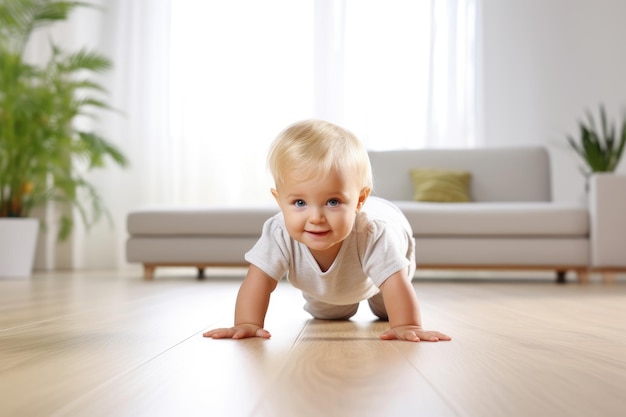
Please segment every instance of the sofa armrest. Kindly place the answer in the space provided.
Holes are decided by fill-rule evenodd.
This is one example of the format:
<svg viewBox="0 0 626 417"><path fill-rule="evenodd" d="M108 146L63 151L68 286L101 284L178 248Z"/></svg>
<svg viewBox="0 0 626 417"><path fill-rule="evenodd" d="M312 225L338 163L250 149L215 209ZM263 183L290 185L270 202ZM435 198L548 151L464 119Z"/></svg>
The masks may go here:
<svg viewBox="0 0 626 417"><path fill-rule="evenodd" d="M590 178L589 201L591 253L591 267L595 269L626 269L626 175L606 174L593 174Z"/></svg>

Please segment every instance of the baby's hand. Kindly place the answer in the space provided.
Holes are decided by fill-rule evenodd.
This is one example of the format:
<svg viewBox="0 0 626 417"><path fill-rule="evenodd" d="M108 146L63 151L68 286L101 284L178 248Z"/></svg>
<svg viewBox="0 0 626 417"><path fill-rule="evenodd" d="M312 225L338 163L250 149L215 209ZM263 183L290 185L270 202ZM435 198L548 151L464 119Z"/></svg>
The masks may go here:
<svg viewBox="0 0 626 417"><path fill-rule="evenodd" d="M410 325L406 325L404 326L399 326L392 328L381 334L380 338L384 340L403 340L416 342L423 341L437 342L440 341L448 341L452 338L438 331L424 331L420 326Z"/></svg>
<svg viewBox="0 0 626 417"><path fill-rule="evenodd" d="M230 338L235 339L239 339L255 337L266 338L270 338L271 334L267 331L259 326L252 324L243 324L228 328L221 328L208 331L203 334L203 336L215 339Z"/></svg>

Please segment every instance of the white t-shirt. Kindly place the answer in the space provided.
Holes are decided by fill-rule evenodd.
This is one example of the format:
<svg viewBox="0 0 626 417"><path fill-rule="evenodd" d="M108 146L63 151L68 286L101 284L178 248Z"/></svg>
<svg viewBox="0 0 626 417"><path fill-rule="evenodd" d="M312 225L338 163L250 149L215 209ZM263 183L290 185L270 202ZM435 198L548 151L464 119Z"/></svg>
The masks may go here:
<svg viewBox="0 0 626 417"><path fill-rule="evenodd" d="M357 303L376 295L384 281L394 273L405 268L409 279L413 277L415 270L415 244L410 225L400 210L388 200L370 196L358 214L352 232L344 241L335 260L327 271L322 271L308 248L303 244L291 238L287 232L283 216L281 212L266 221L264 225L261 238L245 256L246 261L256 266L278 281L285 275L292 285L317 300L331 304L342 305Z"/></svg>

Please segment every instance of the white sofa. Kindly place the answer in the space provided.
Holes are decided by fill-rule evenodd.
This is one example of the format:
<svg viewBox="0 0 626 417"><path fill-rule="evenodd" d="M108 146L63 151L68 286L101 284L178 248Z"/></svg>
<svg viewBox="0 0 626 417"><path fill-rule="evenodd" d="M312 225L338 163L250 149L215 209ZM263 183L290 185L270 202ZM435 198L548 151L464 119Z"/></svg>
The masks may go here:
<svg viewBox="0 0 626 417"><path fill-rule="evenodd" d="M626 178L615 176L624 197L614 205L610 190L597 187L594 180L591 185L590 206L553 202L551 188L551 169L549 155L545 148L538 147L383 151L370 153L374 177L374 194L394 201L406 215L414 230L418 268L431 269L454 269L553 270L557 272L557 281L564 282L567 271L576 271L579 281L587 282L590 270L605 272L607 281L614 278L614 272L626 270L626 231L613 229L614 223L623 224L619 217L626 213ZM151 279L157 266L195 266L201 276L206 266L245 265L243 256L259 237L264 221L278 211L275 205L242 208L210 207L201 208L163 207L142 208L128 214L127 260L144 264L144 278ZM464 203L428 203L413 201L414 190L409 170L420 167L439 168L470 171L472 175L469 190L472 202Z"/></svg>

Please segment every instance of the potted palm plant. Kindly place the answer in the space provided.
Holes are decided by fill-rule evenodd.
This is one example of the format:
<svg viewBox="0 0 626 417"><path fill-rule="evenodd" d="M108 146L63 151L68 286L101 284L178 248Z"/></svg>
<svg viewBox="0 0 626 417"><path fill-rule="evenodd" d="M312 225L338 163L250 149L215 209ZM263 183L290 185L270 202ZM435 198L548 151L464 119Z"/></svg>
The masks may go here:
<svg viewBox="0 0 626 417"><path fill-rule="evenodd" d="M0 239L9 239L4 243L0 242L0 257L4 251L8 259L0 259L0 267L19 257L14 252L20 246L31 248L31 254L26 256L27 272L23 265L10 268L8 272L0 271L0 275L31 275L35 243L24 243L27 237L16 229L18 224L37 224L37 220L29 219L32 209L56 202L76 208L87 227L98 221L106 209L97 191L83 174L90 169L104 167L107 159L120 166L128 164L125 156L110 142L93 131L78 127L82 118L94 116L97 109L110 109L102 97L105 89L92 78L94 74L104 72L111 68L111 62L100 54L84 49L67 53L51 41L49 58L42 64L28 63L25 58L25 50L34 31L67 19L72 10L88 4L76 2L47 0L0 0L0 221L10 229L0 232ZM62 240L68 236L74 226L70 212L60 217L58 238Z"/></svg>

